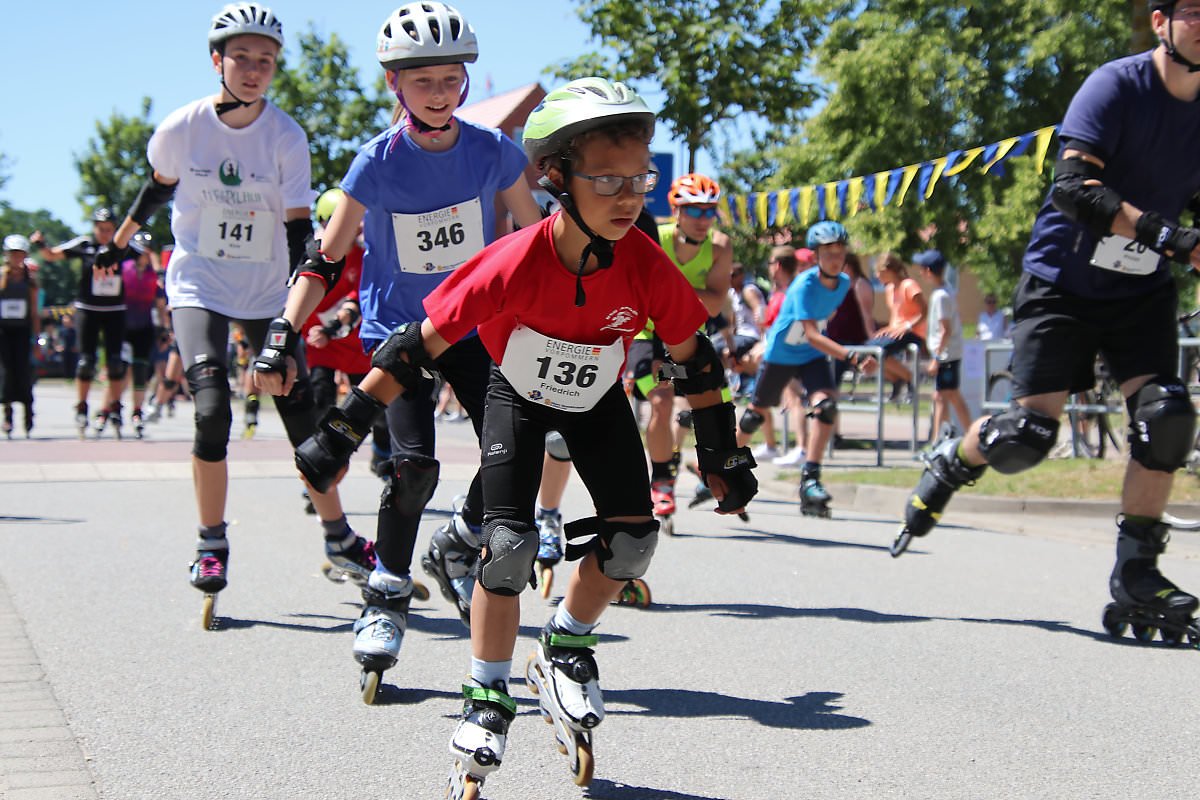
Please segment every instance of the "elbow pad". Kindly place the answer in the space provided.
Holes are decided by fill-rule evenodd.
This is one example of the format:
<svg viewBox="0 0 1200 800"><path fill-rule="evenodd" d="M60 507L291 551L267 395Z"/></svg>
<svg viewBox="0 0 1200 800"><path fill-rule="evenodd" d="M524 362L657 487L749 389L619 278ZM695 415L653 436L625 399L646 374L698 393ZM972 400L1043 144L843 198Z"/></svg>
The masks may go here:
<svg viewBox="0 0 1200 800"><path fill-rule="evenodd" d="M161 184L152 175L143 186L135 200L129 212L129 217L140 226L144 226L154 214L159 209L173 198L177 184Z"/></svg>
<svg viewBox="0 0 1200 800"><path fill-rule="evenodd" d="M330 292L338 282L340 278L345 265L345 258L335 261L328 260L320 249L320 242L312 238L311 233L307 237L304 244L304 252L299 262L294 266L293 275L288 285L292 285L299 276L315 277L324 283L326 294Z"/></svg>
<svg viewBox="0 0 1200 800"><path fill-rule="evenodd" d="M305 217L286 221L285 227L289 258L289 265L294 270L304 259L306 255L306 246L313 234L313 227L310 219Z"/></svg>
<svg viewBox="0 0 1200 800"><path fill-rule="evenodd" d="M1056 209L1083 226L1096 238L1103 238L1111 235L1112 222L1121 209L1121 198L1117 193L1102 183L1098 185L1087 185L1085 181L1094 180L1103 181L1103 168L1082 158L1074 157L1058 160L1055 167L1055 175L1050 197L1051 202Z"/></svg>

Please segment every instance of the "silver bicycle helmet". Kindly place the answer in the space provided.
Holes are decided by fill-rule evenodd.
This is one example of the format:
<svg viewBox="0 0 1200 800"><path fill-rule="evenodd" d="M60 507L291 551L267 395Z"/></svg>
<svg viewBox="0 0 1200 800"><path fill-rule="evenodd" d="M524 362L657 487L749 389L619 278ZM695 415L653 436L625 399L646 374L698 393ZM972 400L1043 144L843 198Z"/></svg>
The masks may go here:
<svg viewBox="0 0 1200 800"><path fill-rule="evenodd" d="M439 2L413 2L396 9L386 20L380 30L377 43L377 58L383 68L388 71L426 66L461 63L474 63L478 57L478 44L474 30L459 11L450 5Z"/></svg>
<svg viewBox="0 0 1200 800"><path fill-rule="evenodd" d="M231 38L242 35L258 35L273 39L282 50L284 43L282 25L269 8L254 2L239 2L226 5L214 16L208 35L209 53L218 50Z"/></svg>

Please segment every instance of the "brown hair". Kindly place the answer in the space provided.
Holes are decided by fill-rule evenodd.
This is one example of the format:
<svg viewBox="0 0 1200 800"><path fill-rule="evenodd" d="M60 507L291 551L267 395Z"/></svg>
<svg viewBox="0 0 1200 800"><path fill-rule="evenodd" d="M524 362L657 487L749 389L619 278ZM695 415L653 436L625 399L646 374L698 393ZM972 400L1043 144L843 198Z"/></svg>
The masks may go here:
<svg viewBox="0 0 1200 800"><path fill-rule="evenodd" d="M577 164L581 161L583 151L586 145L598 138L604 137L614 145L620 145L631 140L639 144L649 146L653 137L654 127L652 123L634 119L625 119L585 131L571 138L557 155L543 160L543 170L555 165L561 169L566 163Z"/></svg>
<svg viewBox="0 0 1200 800"><path fill-rule="evenodd" d="M880 268L892 272L902 279L908 277L907 266L895 253L888 252L880 256Z"/></svg>
<svg viewBox="0 0 1200 800"><path fill-rule="evenodd" d="M850 252L845 253L845 264L852 278L856 280L865 278L860 259L856 253Z"/></svg>
<svg viewBox="0 0 1200 800"><path fill-rule="evenodd" d="M794 247L787 245L783 245L772 248L770 256L770 260L779 264L781 269L788 275L794 275L797 268L797 264L796 251Z"/></svg>

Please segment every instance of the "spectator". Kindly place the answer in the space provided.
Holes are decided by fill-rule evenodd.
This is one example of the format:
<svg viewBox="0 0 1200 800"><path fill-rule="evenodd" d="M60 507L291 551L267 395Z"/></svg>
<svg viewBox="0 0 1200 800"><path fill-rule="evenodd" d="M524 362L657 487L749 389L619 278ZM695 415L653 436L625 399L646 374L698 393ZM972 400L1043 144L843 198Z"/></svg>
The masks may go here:
<svg viewBox="0 0 1200 800"><path fill-rule="evenodd" d="M980 314L976 329L977 338L983 341L999 340L1008 338L1011 325L1005 311L997 307L997 296L993 293L988 293L984 299L984 308Z"/></svg>

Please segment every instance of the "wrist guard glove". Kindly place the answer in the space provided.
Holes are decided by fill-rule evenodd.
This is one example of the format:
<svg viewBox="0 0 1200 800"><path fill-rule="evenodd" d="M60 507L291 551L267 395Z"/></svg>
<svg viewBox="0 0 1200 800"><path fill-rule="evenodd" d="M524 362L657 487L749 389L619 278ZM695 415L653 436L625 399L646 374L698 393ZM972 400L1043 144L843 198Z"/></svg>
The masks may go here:
<svg viewBox="0 0 1200 800"><path fill-rule="evenodd" d="M295 450L295 464L315 491L324 493L332 486L377 419L385 410L386 406L357 387L352 387L351 392L340 406L327 410L319 422L316 433L300 444Z"/></svg>
<svg viewBox="0 0 1200 800"><path fill-rule="evenodd" d="M298 339L298 335L286 318L279 317L272 320L268 328L263 350L254 361L253 367L256 371L271 372L286 376L287 369L286 362L287 357L293 356Z"/></svg>

